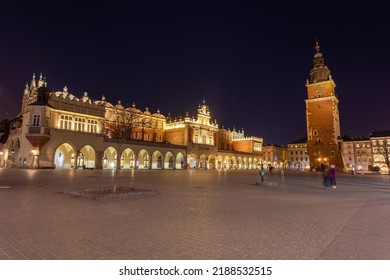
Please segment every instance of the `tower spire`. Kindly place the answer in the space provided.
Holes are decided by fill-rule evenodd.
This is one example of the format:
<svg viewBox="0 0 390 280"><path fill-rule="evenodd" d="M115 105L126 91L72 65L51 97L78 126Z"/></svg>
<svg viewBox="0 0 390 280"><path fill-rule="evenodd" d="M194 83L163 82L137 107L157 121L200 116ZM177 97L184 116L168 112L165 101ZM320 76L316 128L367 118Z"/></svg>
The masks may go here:
<svg viewBox="0 0 390 280"><path fill-rule="evenodd" d="M330 78L330 70L325 66L324 61L323 55L320 51L320 46L318 41L316 38L316 43L315 48L316 52L314 55L313 63L313 67L310 72L310 83L315 83L329 80Z"/></svg>

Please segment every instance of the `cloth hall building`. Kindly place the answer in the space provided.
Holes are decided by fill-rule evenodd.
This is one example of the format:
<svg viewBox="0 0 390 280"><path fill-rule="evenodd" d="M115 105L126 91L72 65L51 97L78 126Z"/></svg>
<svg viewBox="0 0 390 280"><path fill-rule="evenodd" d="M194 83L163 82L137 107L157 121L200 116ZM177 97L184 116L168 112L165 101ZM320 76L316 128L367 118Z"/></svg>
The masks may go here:
<svg viewBox="0 0 390 280"><path fill-rule="evenodd" d="M1 136L3 140L0 144L0 167L55 168L116 169L184 169L188 168L205 169L257 169L262 161L263 138L257 137L245 137L244 131L228 130L219 127L217 121L212 121L210 111L204 100L198 108L196 117L189 117L188 112L184 118L174 118L162 115L158 109L156 113L151 113L147 107L143 112L134 105L127 108L122 105L120 101L115 105L107 101L104 96L99 100L93 101L86 92L80 99L69 92L67 86L61 91L48 91L46 80L41 74L37 80L34 75L31 82L27 84L23 94L21 113L8 123L7 129L3 131Z"/></svg>

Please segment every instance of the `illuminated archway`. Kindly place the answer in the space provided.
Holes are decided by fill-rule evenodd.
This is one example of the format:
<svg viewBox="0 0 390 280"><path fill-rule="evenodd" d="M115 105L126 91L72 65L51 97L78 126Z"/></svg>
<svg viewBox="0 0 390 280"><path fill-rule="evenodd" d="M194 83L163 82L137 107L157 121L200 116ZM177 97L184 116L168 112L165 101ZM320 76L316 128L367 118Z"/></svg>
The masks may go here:
<svg viewBox="0 0 390 280"><path fill-rule="evenodd" d="M163 160L162 155L160 151L156 150L152 155L151 168L154 169L162 169L163 165Z"/></svg>
<svg viewBox="0 0 390 280"><path fill-rule="evenodd" d="M67 143L63 143L59 145L55 151L54 158L54 164L56 168L74 168L76 163L76 150L71 144Z"/></svg>
<svg viewBox="0 0 390 280"><path fill-rule="evenodd" d="M185 162L185 158L183 154L180 152L179 152L176 157L176 161L175 166L176 169L182 169L186 168Z"/></svg>
<svg viewBox="0 0 390 280"><path fill-rule="evenodd" d="M233 169L237 169L237 161L234 155L233 157L232 155L231 159L230 163L231 161L231 167L229 168Z"/></svg>
<svg viewBox="0 0 390 280"><path fill-rule="evenodd" d="M215 168L215 157L212 155L211 154L208 158L208 169L210 169L210 170Z"/></svg>
<svg viewBox="0 0 390 280"><path fill-rule="evenodd" d="M243 169L248 169L248 160L245 156L243 159Z"/></svg>
<svg viewBox="0 0 390 280"><path fill-rule="evenodd" d="M190 162L188 162L190 169L195 169L197 166L197 155L193 153L192 153L189 158L188 161Z"/></svg>
<svg viewBox="0 0 390 280"><path fill-rule="evenodd" d="M206 157L203 153L201 156L200 154L199 161L199 169L207 169L207 164Z"/></svg>
<svg viewBox="0 0 390 280"><path fill-rule="evenodd" d="M222 160L221 156L218 156L216 160L216 163L217 169L220 169L218 170L222 169Z"/></svg>
<svg viewBox="0 0 390 280"><path fill-rule="evenodd" d="M223 160L223 169L229 169L230 167L230 158L227 156L225 156Z"/></svg>
<svg viewBox="0 0 390 280"><path fill-rule="evenodd" d="M164 169L174 169L175 167L175 163L174 156L171 151L167 152L164 158Z"/></svg>
<svg viewBox="0 0 390 280"><path fill-rule="evenodd" d="M126 169L133 169L135 166L135 154L133 150L129 148L126 148L122 153L123 164L121 160L121 168Z"/></svg>
<svg viewBox="0 0 390 280"><path fill-rule="evenodd" d="M243 164L242 157L239 156L237 159L237 161L238 169L242 169L243 168Z"/></svg>
<svg viewBox="0 0 390 280"><path fill-rule="evenodd" d="M136 164L137 168L142 169L149 169L150 167L150 157L148 152L144 149L138 153L137 161L136 159Z"/></svg>
<svg viewBox="0 0 390 280"><path fill-rule="evenodd" d="M250 157L249 159L248 157L248 168L251 169L253 168L252 161L254 160Z"/></svg>
<svg viewBox="0 0 390 280"><path fill-rule="evenodd" d="M116 162L117 157L117 153L116 149L112 147L109 147L104 151L103 156L102 162L103 164L103 168L106 169L112 169L116 168L117 160Z"/></svg>
<svg viewBox="0 0 390 280"><path fill-rule="evenodd" d="M95 151L92 146L88 145L86 145L80 150L79 161L83 160L83 162L82 163L78 163L78 167L82 168L82 167L91 169L94 168L95 168Z"/></svg>

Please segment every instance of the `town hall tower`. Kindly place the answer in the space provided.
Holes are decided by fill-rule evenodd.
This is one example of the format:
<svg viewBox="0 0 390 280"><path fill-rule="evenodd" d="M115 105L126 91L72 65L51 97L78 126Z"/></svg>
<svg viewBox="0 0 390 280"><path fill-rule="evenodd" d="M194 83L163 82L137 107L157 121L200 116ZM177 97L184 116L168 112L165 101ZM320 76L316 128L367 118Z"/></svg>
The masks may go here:
<svg viewBox="0 0 390 280"><path fill-rule="evenodd" d="M312 168L321 168L331 165L335 165L337 169L342 169L343 167L339 144L340 134L340 126L338 105L339 101L335 91L336 85L327 66L325 66L323 57L318 42L316 42L316 52L314 56L314 65L310 72L310 79L307 80L306 84L308 96L306 100L307 140L310 163Z"/></svg>

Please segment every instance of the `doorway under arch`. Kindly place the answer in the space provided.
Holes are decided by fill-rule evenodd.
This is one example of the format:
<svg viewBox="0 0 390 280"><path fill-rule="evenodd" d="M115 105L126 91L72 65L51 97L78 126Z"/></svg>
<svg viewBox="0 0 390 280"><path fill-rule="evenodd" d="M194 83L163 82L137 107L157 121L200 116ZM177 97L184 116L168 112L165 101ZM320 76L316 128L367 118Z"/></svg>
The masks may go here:
<svg viewBox="0 0 390 280"><path fill-rule="evenodd" d="M186 168L185 162L185 158L183 154L180 152L179 152L176 157L175 168L178 169L182 169Z"/></svg>
<svg viewBox="0 0 390 280"><path fill-rule="evenodd" d="M78 165L76 165L80 168L86 168L90 169L95 168L95 151L92 146L88 145L86 145L80 150L80 154L79 157L80 157L79 161L80 161L82 157L83 162L78 162Z"/></svg>
<svg viewBox="0 0 390 280"><path fill-rule="evenodd" d="M117 156L117 152L115 148L111 147L109 147L104 151L103 156L102 162L103 164L103 169L112 169L116 168L117 163L116 160Z"/></svg>
<svg viewBox="0 0 390 280"><path fill-rule="evenodd" d="M76 162L75 157L76 153L76 149L70 144L65 142L65 143L60 144L55 151L54 158L54 164L56 168L74 168Z"/></svg>
<svg viewBox="0 0 390 280"><path fill-rule="evenodd" d="M152 157L151 168L154 169L162 169L163 165L163 161L161 152L158 150L157 150L153 152Z"/></svg>
<svg viewBox="0 0 390 280"><path fill-rule="evenodd" d="M123 164L122 162L121 164L121 168L126 169L131 169L135 168L135 154L133 150L129 148L126 148L122 153Z"/></svg>
<svg viewBox="0 0 390 280"><path fill-rule="evenodd" d="M138 155L136 163L137 168L142 169L149 169L150 167L150 157L148 152L144 149L138 153Z"/></svg>

